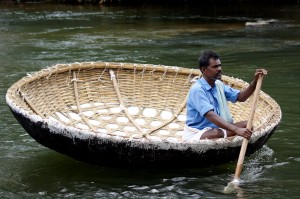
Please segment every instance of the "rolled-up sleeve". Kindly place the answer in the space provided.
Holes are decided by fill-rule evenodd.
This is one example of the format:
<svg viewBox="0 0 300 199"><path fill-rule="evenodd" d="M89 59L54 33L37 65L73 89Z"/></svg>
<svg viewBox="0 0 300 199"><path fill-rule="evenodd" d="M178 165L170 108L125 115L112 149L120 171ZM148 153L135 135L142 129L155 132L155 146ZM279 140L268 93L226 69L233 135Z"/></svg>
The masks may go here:
<svg viewBox="0 0 300 199"><path fill-rule="evenodd" d="M231 103L235 103L237 100L238 96L240 92L239 90L229 87L231 86L225 85L224 84L224 89L225 95L227 100L233 102Z"/></svg>

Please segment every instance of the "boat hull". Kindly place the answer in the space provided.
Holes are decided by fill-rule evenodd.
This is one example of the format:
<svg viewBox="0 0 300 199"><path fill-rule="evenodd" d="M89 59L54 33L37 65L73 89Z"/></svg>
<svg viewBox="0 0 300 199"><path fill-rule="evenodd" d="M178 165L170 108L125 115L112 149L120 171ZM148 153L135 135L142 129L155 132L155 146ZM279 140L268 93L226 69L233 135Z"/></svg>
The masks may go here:
<svg viewBox="0 0 300 199"><path fill-rule="evenodd" d="M134 147L127 141L121 141L117 142L106 139L100 139L95 137L91 139L85 140L75 137L71 138L61 134L53 133L46 122L34 122L27 117L21 114L16 112L11 109L12 113L19 122L32 138L42 145L63 154L73 158L77 160L96 165L114 167L147 168L161 168L165 167L172 168L193 168L206 167L214 165L218 165L232 161L237 160L240 150L240 146L230 147L212 148L202 153L197 152L191 149L184 150L170 149L159 149L154 145L150 146L146 149L143 147ZM258 150L263 146L276 130L277 126L274 126L269 133L266 133L254 142L249 142L247 149L246 156L249 156ZM67 134L73 132L64 132Z"/></svg>

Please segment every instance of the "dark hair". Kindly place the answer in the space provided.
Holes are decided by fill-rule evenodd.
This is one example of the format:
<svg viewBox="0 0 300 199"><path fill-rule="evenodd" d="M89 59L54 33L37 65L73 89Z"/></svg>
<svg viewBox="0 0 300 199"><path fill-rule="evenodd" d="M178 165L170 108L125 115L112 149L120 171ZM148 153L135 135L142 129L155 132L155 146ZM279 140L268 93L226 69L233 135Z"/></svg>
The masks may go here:
<svg viewBox="0 0 300 199"><path fill-rule="evenodd" d="M212 58L215 59L215 60L220 58L218 54L210 50L209 50L202 52L202 53L199 58L198 60L199 68L200 69L201 67L205 67L209 66L210 62L209 64L209 60Z"/></svg>

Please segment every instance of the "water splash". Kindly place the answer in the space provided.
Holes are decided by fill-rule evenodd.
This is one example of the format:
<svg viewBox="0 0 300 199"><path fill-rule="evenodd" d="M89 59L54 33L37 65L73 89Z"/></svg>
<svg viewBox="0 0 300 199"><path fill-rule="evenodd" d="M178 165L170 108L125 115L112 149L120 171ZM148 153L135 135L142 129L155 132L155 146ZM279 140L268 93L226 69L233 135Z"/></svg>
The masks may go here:
<svg viewBox="0 0 300 199"><path fill-rule="evenodd" d="M243 182L254 182L263 180L262 176L271 169L288 164L288 162L277 162L277 160L274 156L274 151L270 148L268 146L264 145L261 150L257 151L254 155L245 165L245 170L242 174L241 179L243 179Z"/></svg>

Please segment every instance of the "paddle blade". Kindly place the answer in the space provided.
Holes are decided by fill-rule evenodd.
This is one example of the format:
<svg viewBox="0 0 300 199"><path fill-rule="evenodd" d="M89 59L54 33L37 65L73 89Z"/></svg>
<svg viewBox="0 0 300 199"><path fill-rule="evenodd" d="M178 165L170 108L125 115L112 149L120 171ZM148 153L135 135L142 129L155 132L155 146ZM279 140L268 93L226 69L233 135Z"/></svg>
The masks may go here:
<svg viewBox="0 0 300 199"><path fill-rule="evenodd" d="M234 181L229 182L227 186L225 187L224 188L223 193L228 194L233 193L238 187L240 183L240 180L236 179L232 180Z"/></svg>

